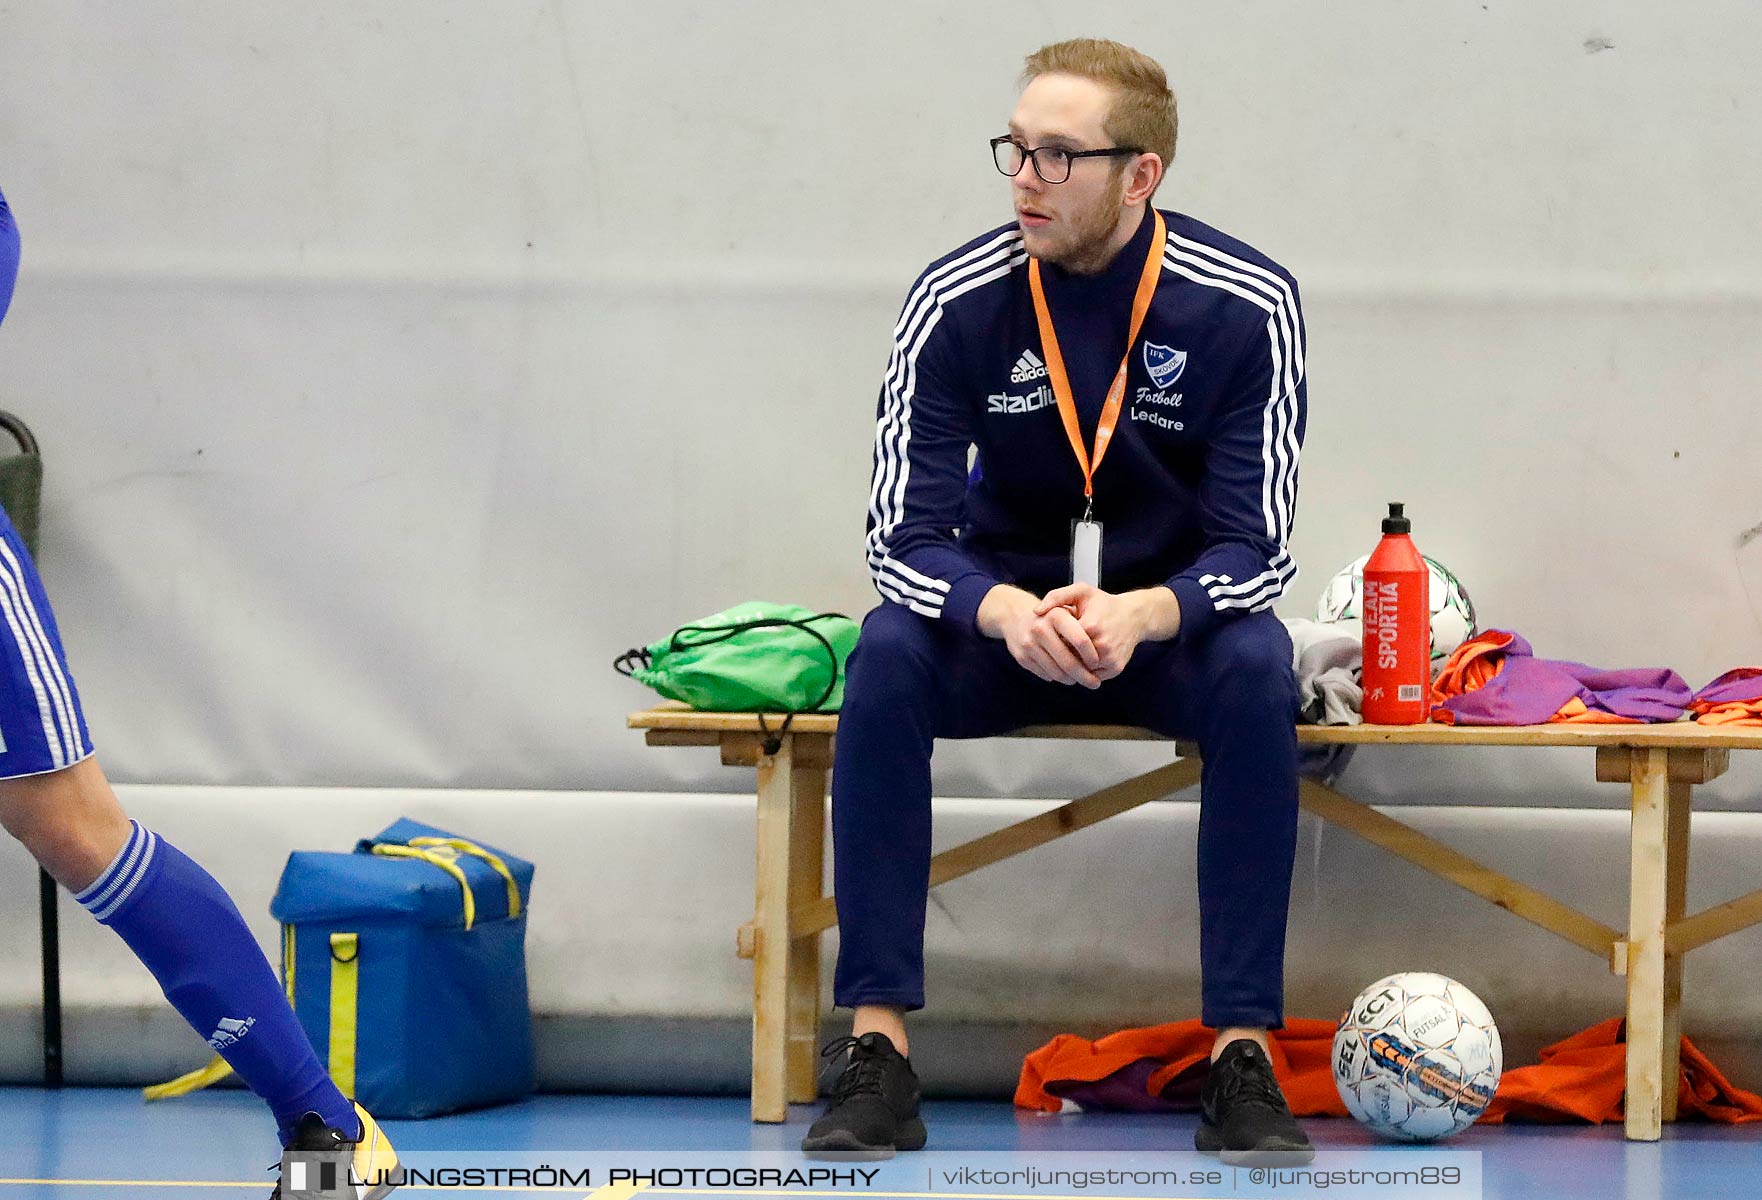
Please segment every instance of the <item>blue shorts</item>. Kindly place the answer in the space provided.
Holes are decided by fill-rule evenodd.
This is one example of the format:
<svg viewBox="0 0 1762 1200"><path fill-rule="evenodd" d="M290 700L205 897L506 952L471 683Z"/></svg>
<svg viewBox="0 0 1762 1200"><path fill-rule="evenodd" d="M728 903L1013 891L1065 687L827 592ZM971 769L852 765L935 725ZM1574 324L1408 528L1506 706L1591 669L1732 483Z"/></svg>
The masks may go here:
<svg viewBox="0 0 1762 1200"><path fill-rule="evenodd" d="M91 755L93 750L75 686L51 609L34 563L9 520L0 513L0 778L14 778L61 770Z"/></svg>

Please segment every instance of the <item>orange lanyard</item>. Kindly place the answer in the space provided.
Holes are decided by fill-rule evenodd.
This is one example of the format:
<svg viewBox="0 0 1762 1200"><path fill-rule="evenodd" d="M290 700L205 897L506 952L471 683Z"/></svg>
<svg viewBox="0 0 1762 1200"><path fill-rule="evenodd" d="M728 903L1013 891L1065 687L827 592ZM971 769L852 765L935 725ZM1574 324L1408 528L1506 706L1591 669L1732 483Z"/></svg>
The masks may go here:
<svg viewBox="0 0 1762 1200"><path fill-rule="evenodd" d="M1154 233L1134 299L1126 350L1106 397L1096 429L1093 462L1084 444L1071 387L1043 289L1038 258L1029 259L1029 280L1049 379L1067 436L1085 476L1086 521L1092 513L1093 478L1102 461L1116 427L1124 396L1132 346L1137 340L1161 274L1161 262L1166 240L1165 223L1160 213L1153 209Z"/></svg>

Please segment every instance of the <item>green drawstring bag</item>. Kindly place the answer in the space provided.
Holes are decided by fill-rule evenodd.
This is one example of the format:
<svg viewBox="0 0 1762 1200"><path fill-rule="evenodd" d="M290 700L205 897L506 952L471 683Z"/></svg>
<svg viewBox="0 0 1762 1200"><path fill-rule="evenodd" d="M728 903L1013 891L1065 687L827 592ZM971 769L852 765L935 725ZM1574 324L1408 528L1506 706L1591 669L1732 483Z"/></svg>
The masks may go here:
<svg viewBox="0 0 1762 1200"><path fill-rule="evenodd" d="M836 712L842 705L845 664L858 639L859 625L842 613L817 613L799 606L751 601L678 628L671 635L644 648L628 650L614 661L615 670L697 710L733 712Z"/></svg>

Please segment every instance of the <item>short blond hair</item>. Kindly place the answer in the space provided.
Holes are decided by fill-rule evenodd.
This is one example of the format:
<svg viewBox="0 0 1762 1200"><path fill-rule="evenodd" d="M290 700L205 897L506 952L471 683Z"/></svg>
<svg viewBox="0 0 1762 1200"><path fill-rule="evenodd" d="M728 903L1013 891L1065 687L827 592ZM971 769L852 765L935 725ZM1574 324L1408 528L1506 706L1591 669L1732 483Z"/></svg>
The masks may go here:
<svg viewBox="0 0 1762 1200"><path fill-rule="evenodd" d="M1025 85L1043 74L1067 74L1092 80L1110 89L1114 99L1103 128L1115 144L1157 153L1167 170L1175 158L1178 130L1177 104L1162 67L1146 54L1118 42L1096 39L1073 39L1045 46L1026 58L1021 83Z"/></svg>

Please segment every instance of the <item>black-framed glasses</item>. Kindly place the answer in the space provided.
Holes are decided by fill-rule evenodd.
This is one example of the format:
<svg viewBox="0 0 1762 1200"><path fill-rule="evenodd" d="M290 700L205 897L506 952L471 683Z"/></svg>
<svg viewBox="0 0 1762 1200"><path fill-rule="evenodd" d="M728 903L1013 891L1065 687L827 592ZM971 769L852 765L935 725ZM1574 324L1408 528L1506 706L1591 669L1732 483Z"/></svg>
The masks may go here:
<svg viewBox="0 0 1762 1200"><path fill-rule="evenodd" d="M1074 159L1095 157L1113 157L1144 153L1140 148L1118 147L1084 150L1071 150L1047 146L1029 149L1011 136L1000 136L990 140L995 165L1000 173L1009 177L1018 176L1026 161L1032 159L1035 171L1041 180L1049 184L1064 183L1069 177Z"/></svg>

